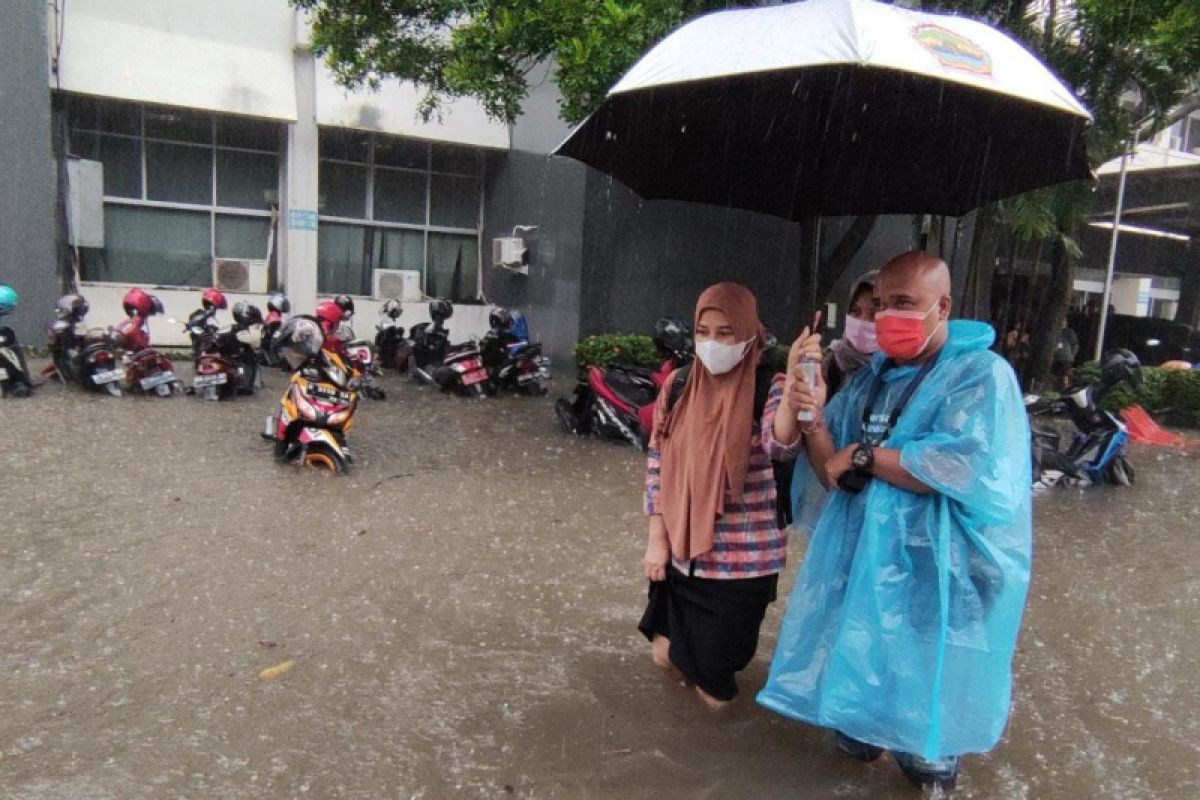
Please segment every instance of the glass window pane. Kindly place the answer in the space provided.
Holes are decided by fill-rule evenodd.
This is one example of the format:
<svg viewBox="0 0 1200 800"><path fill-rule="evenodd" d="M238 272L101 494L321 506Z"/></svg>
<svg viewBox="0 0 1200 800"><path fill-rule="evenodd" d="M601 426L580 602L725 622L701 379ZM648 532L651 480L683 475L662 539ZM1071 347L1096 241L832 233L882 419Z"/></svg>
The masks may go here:
<svg viewBox="0 0 1200 800"><path fill-rule="evenodd" d="M237 151L217 150L217 204L221 206L264 210L268 208L267 196L276 202L278 197L278 171L277 156Z"/></svg>
<svg viewBox="0 0 1200 800"><path fill-rule="evenodd" d="M429 144L423 141L383 135L376 135L375 142L375 164L379 165L427 170L429 162Z"/></svg>
<svg viewBox="0 0 1200 800"><path fill-rule="evenodd" d="M98 158L103 162L104 168L103 182L105 195L141 199L142 192L140 146L138 140L112 136L100 136Z"/></svg>
<svg viewBox="0 0 1200 800"><path fill-rule="evenodd" d="M140 108L136 104L107 100L103 100L98 102L99 112L99 130L105 132L141 136Z"/></svg>
<svg viewBox="0 0 1200 800"><path fill-rule="evenodd" d="M280 125L274 122L246 117L232 116L217 116L217 144L226 146L260 150L277 154L280 146Z"/></svg>
<svg viewBox="0 0 1200 800"><path fill-rule="evenodd" d="M65 94L63 100L63 108L68 127L73 130L88 130L92 131L99 130L99 104L95 98L81 95Z"/></svg>
<svg viewBox="0 0 1200 800"><path fill-rule="evenodd" d="M374 194L374 219L385 221L418 224L425 225L426 215L427 173L408 172L379 169L375 171Z"/></svg>
<svg viewBox="0 0 1200 800"><path fill-rule="evenodd" d="M144 111L145 119L145 137L152 138L210 144L212 143L212 115L208 113L176 108L147 107Z"/></svg>
<svg viewBox="0 0 1200 800"><path fill-rule="evenodd" d="M368 159L370 135L365 133L341 128L322 127L319 131L319 157L323 158L366 163Z"/></svg>
<svg viewBox="0 0 1200 800"><path fill-rule="evenodd" d="M84 260L84 279L91 280L158 285L207 286L211 280L210 223L208 213L105 205L105 249Z"/></svg>
<svg viewBox="0 0 1200 800"><path fill-rule="evenodd" d="M320 222L318 228L318 292L329 294L343 293L364 295L370 293L370 276L366 261L367 254L364 249L366 228L359 226Z"/></svg>
<svg viewBox="0 0 1200 800"><path fill-rule="evenodd" d="M431 206L430 217L432 225L476 229L479 225L481 182L476 178L455 177L434 174L431 181Z"/></svg>
<svg viewBox="0 0 1200 800"><path fill-rule="evenodd" d="M212 150L206 148L146 142L147 199L212 205Z"/></svg>
<svg viewBox="0 0 1200 800"><path fill-rule="evenodd" d="M266 217L243 217L231 215L217 215L215 225L215 256L219 258L263 259L268 258L268 242L270 234L270 219Z"/></svg>
<svg viewBox="0 0 1200 800"><path fill-rule="evenodd" d="M483 167L483 151L477 148L442 144L434 144L432 152L432 170L437 171L476 176L481 175Z"/></svg>
<svg viewBox="0 0 1200 800"><path fill-rule="evenodd" d="M322 215L335 216L357 219L366 219L366 199L367 167L321 162L319 166L319 211Z"/></svg>
<svg viewBox="0 0 1200 800"><path fill-rule="evenodd" d="M478 237L449 234L429 233L429 252L425 283L425 290L428 295L442 298L457 302L474 300L476 296L478 269Z"/></svg>
<svg viewBox="0 0 1200 800"><path fill-rule="evenodd" d="M380 269L404 269L422 271L424 255L424 232L375 228L373 232L373 267Z"/></svg>
<svg viewBox="0 0 1200 800"><path fill-rule="evenodd" d="M68 137L67 150L69 154L84 159L99 160L99 136L94 133L73 130L69 132Z"/></svg>

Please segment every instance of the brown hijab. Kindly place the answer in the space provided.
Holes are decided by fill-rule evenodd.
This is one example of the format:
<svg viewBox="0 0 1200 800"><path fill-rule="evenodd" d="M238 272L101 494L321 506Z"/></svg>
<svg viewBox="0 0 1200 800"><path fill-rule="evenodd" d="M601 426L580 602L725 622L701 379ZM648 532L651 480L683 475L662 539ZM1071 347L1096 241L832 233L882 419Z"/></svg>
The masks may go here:
<svg viewBox="0 0 1200 800"><path fill-rule="evenodd" d="M723 514L726 491L735 502L742 498L751 447L756 367L764 345L755 297L746 287L726 281L707 288L697 301L694 323L698 323L703 311L716 308L726 315L738 343L750 342L742 359L728 374L712 375L701 363L695 363L676 405L668 412L668 389L661 392L656 409L654 439L661 452L660 506L674 557L688 560L712 550L716 520Z"/></svg>

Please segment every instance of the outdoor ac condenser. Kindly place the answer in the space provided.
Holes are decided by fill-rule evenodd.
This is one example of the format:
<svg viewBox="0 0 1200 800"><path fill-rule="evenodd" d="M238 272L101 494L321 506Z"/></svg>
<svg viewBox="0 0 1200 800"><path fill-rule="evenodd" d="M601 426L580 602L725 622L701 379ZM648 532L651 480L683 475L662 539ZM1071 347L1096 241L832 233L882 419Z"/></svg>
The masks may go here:
<svg viewBox="0 0 1200 800"><path fill-rule="evenodd" d="M525 246L524 240L519 237L500 237L493 239L493 266L507 269L524 274L528 274L529 251Z"/></svg>
<svg viewBox="0 0 1200 800"><path fill-rule="evenodd" d="M223 291L246 293L266 293L268 282L268 265L266 260L236 259L216 259L213 263L213 286Z"/></svg>
<svg viewBox="0 0 1200 800"><path fill-rule="evenodd" d="M397 270L375 269L373 273L373 286L372 297L377 300L396 299L412 302L419 301L422 296L420 280L420 272L416 270Z"/></svg>

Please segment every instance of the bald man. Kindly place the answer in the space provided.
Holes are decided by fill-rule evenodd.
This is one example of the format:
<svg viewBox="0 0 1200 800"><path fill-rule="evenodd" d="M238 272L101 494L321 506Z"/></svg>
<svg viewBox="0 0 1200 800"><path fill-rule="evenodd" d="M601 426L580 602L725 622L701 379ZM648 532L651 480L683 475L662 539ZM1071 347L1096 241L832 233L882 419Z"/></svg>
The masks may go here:
<svg viewBox="0 0 1200 800"><path fill-rule="evenodd" d="M995 332L985 323L951 319L950 275L945 263L920 251L894 257L878 274L876 332L882 352L825 406L825 386L807 383L796 362L789 365L785 396L774 422L775 437L785 444L803 436L804 456L833 491L816 526L792 594L767 684L757 698L764 706L791 717L833 729L839 749L868 762L890 749L905 775L916 784L954 788L961 754L990 751L1004 730L1011 697L1011 662L1029 580L1031 523L1029 431L1018 384L1009 364L989 350Z"/></svg>

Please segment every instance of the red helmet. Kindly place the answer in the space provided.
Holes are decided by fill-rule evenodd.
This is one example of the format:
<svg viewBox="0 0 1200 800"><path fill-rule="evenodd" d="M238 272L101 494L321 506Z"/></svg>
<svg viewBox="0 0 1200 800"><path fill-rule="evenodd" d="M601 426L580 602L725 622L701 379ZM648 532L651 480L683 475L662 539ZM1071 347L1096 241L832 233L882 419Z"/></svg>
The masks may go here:
<svg viewBox="0 0 1200 800"><path fill-rule="evenodd" d="M342 320L342 309L333 301L326 300L318 304L315 311L315 315L320 322L323 331L327 336L339 325Z"/></svg>
<svg viewBox="0 0 1200 800"><path fill-rule="evenodd" d="M135 287L128 290L123 299L123 308L128 317L137 316L144 318L149 317L155 310L154 298L149 294L140 288Z"/></svg>
<svg viewBox="0 0 1200 800"><path fill-rule="evenodd" d="M204 291L202 295L202 306L207 310L217 309L222 310L227 309L227 301L223 293L215 288L209 288Z"/></svg>

